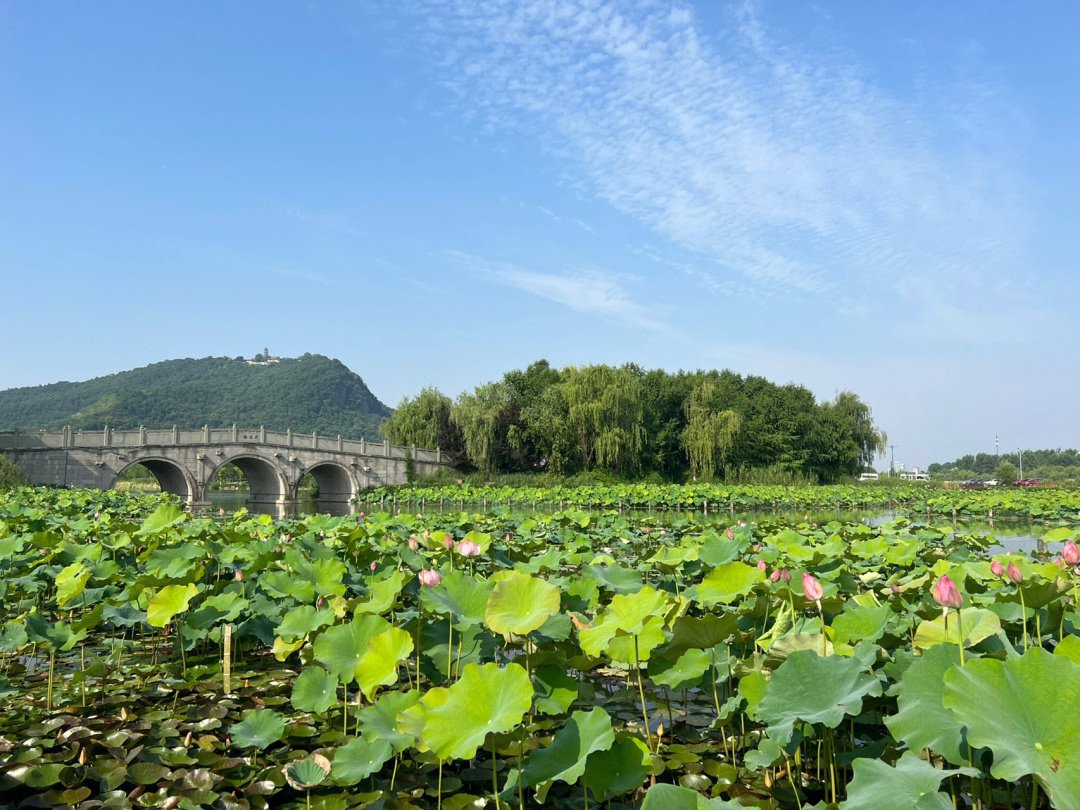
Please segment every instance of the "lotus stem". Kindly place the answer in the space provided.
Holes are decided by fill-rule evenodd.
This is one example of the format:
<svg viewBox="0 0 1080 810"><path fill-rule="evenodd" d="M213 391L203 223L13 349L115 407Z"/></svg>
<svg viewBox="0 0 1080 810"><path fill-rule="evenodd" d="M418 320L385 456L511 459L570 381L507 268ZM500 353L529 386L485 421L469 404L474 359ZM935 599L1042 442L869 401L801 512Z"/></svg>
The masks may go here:
<svg viewBox="0 0 1080 810"><path fill-rule="evenodd" d="M54 680L55 648L50 649L50 659L47 689L47 709L51 711L52 707L53 688Z"/></svg>
<svg viewBox="0 0 1080 810"><path fill-rule="evenodd" d="M634 638L635 662L635 667L639 689L639 693L642 705L643 718L644 722L644 731L648 747L652 750L651 735L640 669L639 650L638 636L636 634ZM657 742L657 750L659 747L659 739Z"/></svg>
<svg viewBox="0 0 1080 810"><path fill-rule="evenodd" d="M1022 590L1018 584L1017 588L1022 609L1023 635L1024 651L1026 652L1029 647L1029 640L1027 628L1026 607Z"/></svg>
<svg viewBox="0 0 1080 810"><path fill-rule="evenodd" d="M494 738L491 738L491 745L492 767L492 787L495 800L496 810L500 810L500 804L498 787L497 770L496 750Z"/></svg>
<svg viewBox="0 0 1080 810"><path fill-rule="evenodd" d="M437 810L441 810L442 775L443 769L443 760L439 759L437 793Z"/></svg>
<svg viewBox="0 0 1080 810"><path fill-rule="evenodd" d="M453 613L448 614L449 622L448 648L447 653L448 657L446 678L448 682L451 680L453 657L453 647L452 643L453 631L452 621Z"/></svg>
<svg viewBox="0 0 1080 810"><path fill-rule="evenodd" d="M964 653L964 633L962 623L962 616L960 608L956 608L958 627L958 644L960 659L960 665L964 666L965 662ZM946 627L946 637L947 635L947 625Z"/></svg>

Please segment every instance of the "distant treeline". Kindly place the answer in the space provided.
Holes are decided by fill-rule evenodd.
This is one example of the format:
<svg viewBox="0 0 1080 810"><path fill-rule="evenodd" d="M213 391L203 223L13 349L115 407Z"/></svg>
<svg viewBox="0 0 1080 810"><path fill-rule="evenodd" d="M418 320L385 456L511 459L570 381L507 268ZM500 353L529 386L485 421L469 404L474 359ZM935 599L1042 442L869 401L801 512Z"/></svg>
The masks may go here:
<svg viewBox="0 0 1080 810"><path fill-rule="evenodd" d="M885 434L874 425L870 410L853 392L840 393L831 401L818 403L812 393L799 385L779 385L757 376L742 376L729 371L666 372L662 370L646 371L635 365L553 368L543 359L524 370L515 370L454 400L431 387L404 401L379 430L394 444L439 447L455 461L487 473L529 471L568 473L604 469L626 476L657 474L668 479L697 478L735 480L753 471L770 470L779 475L823 482L832 482L865 470L885 445Z"/></svg>
<svg viewBox="0 0 1080 810"><path fill-rule="evenodd" d="M981 478L1002 478L1015 477L1020 471L1020 453L980 453L965 455L953 461L928 465L927 471L937 479L965 480ZM1080 480L1080 453L1075 449L1059 449L1023 450L1023 474L1026 479L1039 478L1054 481Z"/></svg>

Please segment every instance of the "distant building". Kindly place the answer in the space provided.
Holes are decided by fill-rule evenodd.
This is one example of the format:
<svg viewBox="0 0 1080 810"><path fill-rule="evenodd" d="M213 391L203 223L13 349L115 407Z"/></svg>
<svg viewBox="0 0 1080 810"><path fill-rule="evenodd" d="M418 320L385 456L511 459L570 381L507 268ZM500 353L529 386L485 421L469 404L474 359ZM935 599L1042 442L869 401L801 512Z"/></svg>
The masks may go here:
<svg viewBox="0 0 1080 810"><path fill-rule="evenodd" d="M930 476L927 472L921 471L917 466L911 471L905 471L901 469L899 476L901 480L916 481L930 481Z"/></svg>
<svg viewBox="0 0 1080 810"><path fill-rule="evenodd" d="M268 348L264 348L262 355L257 355L254 359L245 361L249 365L267 365L279 363L282 359L278 357L270 357Z"/></svg>
<svg viewBox="0 0 1080 810"><path fill-rule="evenodd" d="M865 472L860 475L859 480L862 481L878 480L880 475L876 472Z"/></svg>

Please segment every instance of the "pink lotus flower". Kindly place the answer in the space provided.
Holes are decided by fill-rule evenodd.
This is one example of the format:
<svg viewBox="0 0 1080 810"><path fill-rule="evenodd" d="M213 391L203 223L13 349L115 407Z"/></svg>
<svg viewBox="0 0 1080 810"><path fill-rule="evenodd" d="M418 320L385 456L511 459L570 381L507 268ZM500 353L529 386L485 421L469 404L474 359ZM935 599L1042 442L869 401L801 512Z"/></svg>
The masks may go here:
<svg viewBox="0 0 1080 810"><path fill-rule="evenodd" d="M372 561L369 567L371 571L375 571L377 568L377 563L376 561Z"/></svg>
<svg viewBox="0 0 1080 810"><path fill-rule="evenodd" d="M322 609L323 605L324 607L325 601L323 597L319 597L317 601L317 607Z"/></svg>
<svg viewBox="0 0 1080 810"><path fill-rule="evenodd" d="M1066 569L1066 563L1063 558L1059 558L1055 560L1055 565L1061 569Z"/></svg>
<svg viewBox="0 0 1080 810"><path fill-rule="evenodd" d="M752 549L755 553L759 552L761 548L760 544L753 544Z"/></svg>
<svg viewBox="0 0 1080 810"><path fill-rule="evenodd" d="M642 528L643 533L648 534L650 534L652 530L650 527L647 526Z"/></svg>
<svg viewBox="0 0 1080 810"><path fill-rule="evenodd" d="M819 603L823 595L823 589L819 581L808 572L804 572L802 578L804 594L807 600Z"/></svg>
<svg viewBox="0 0 1080 810"><path fill-rule="evenodd" d="M786 583L790 583L791 579L791 572L787 569L780 569L780 579Z"/></svg>
<svg viewBox="0 0 1080 810"><path fill-rule="evenodd" d="M932 594L935 601L940 605L946 608L950 608L959 609L962 603L962 599L955 583L946 575L942 575L935 584L932 590Z"/></svg>
<svg viewBox="0 0 1080 810"><path fill-rule="evenodd" d="M466 539L458 543L457 552L464 557L474 557L480 555L482 550L481 547L478 543Z"/></svg>
<svg viewBox="0 0 1080 810"><path fill-rule="evenodd" d="M359 517L363 519L366 515L364 511L360 511L359 513Z"/></svg>
<svg viewBox="0 0 1080 810"><path fill-rule="evenodd" d="M726 531L726 535L728 540L733 540L734 538L734 531L730 528L729 527Z"/></svg>
<svg viewBox="0 0 1080 810"><path fill-rule="evenodd" d="M411 535L408 539L408 548L413 551L416 551L418 548L418 542L416 538Z"/></svg>
<svg viewBox="0 0 1080 810"><path fill-rule="evenodd" d="M1003 574L1005 570L1001 563L995 560L991 564L990 568L993 575L999 577Z"/></svg>
<svg viewBox="0 0 1080 810"><path fill-rule="evenodd" d="M1077 565L1080 561L1080 549L1074 541L1070 540L1065 543L1062 553L1062 556L1065 562L1071 566Z"/></svg>
<svg viewBox="0 0 1080 810"><path fill-rule="evenodd" d="M436 587L441 581L441 575L436 569L426 569L419 572L418 577L419 580L422 585L428 587Z"/></svg>
<svg viewBox="0 0 1080 810"><path fill-rule="evenodd" d="M243 579L243 575L242 571L238 570L236 570L234 574L234 577L236 581L242 581Z"/></svg>
<svg viewBox="0 0 1080 810"><path fill-rule="evenodd" d="M1024 579L1021 571L1015 564L1014 562L1010 562L1008 567L1006 570L1006 577L1014 584L1018 584Z"/></svg>
<svg viewBox="0 0 1080 810"><path fill-rule="evenodd" d="M770 576L771 582L775 583L779 581L781 577L781 573L780 569L775 569Z"/></svg>
<svg viewBox="0 0 1080 810"><path fill-rule="evenodd" d="M757 568L763 572L767 570L767 564L763 559L759 559L757 563Z"/></svg>
<svg viewBox="0 0 1080 810"><path fill-rule="evenodd" d="M454 542L452 538L448 536L443 541L444 548L449 550L454 548Z"/></svg>

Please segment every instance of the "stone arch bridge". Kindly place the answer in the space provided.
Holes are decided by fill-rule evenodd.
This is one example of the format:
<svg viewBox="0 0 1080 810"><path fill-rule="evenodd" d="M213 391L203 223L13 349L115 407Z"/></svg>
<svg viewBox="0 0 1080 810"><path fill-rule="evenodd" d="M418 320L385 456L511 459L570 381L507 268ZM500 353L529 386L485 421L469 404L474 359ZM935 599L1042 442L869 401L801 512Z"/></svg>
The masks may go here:
<svg viewBox="0 0 1080 810"><path fill-rule="evenodd" d="M406 483L406 467L411 456L416 475L427 475L449 466L439 450L427 450L317 435L233 427L217 429L114 430L74 431L69 427L59 431L0 432L0 450L23 469L31 483L111 490L124 472L134 465L143 465L158 481L162 490L182 497L192 509L208 505L208 488L214 474L228 463L239 468L250 486L249 506L261 510L287 509L298 501L298 486L304 475L312 475L318 486L318 508L341 510L365 487Z"/></svg>

